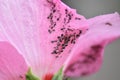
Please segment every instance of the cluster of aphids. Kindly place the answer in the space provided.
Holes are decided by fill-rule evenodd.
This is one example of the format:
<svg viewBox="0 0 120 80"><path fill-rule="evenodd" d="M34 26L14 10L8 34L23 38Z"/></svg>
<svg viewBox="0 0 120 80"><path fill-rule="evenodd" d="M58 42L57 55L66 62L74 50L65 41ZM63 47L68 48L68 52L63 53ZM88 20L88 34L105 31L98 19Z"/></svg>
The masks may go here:
<svg viewBox="0 0 120 80"><path fill-rule="evenodd" d="M61 22L62 22L61 25L63 27L65 27L69 22L70 24L71 19L72 21L73 13L66 8L66 9L63 10L65 11L61 11L60 8L58 8L57 4L53 3L52 4L51 2L52 6L50 10L50 14L47 16L47 20L48 19L50 23L48 31L50 33L54 32L57 30L55 28L57 27L57 23ZM60 20L61 20L62 21L60 21ZM58 22L58 21L59 21L59 22Z"/></svg>
<svg viewBox="0 0 120 80"><path fill-rule="evenodd" d="M56 39L51 41L52 44L57 45L53 47L53 52L52 50L51 54L56 54L58 55L62 53L68 45L73 44L75 44L76 40L80 35L82 32L81 30L77 29L70 28L72 27L69 25L69 24L73 17L73 13L66 8L65 10L64 8L64 13L58 8L57 4L53 3L51 3L52 7L51 8L50 13L47 17L47 18L50 22L50 23L49 27L48 32L51 34L56 31L56 30L61 31L60 35L56 37ZM57 23L60 23L57 21L63 22L62 24L61 22L61 26L59 29ZM76 20L81 20L81 18L76 18L78 17L74 18Z"/></svg>
<svg viewBox="0 0 120 80"><path fill-rule="evenodd" d="M71 44L75 44L76 40L80 35L82 32L81 30L75 29L77 30L71 29L68 28L65 32L66 33L59 35L61 36L58 36L56 40L51 41L51 43L56 44L56 46L55 46L53 51L52 54L57 54L58 55L62 53L67 46Z"/></svg>
<svg viewBox="0 0 120 80"><path fill-rule="evenodd" d="M56 9L56 4L53 3L52 7L50 11L51 11L47 18L50 22L50 23L49 27L48 32L51 33L55 31L55 27L57 26L57 22L60 20L61 16L61 15L60 11Z"/></svg>

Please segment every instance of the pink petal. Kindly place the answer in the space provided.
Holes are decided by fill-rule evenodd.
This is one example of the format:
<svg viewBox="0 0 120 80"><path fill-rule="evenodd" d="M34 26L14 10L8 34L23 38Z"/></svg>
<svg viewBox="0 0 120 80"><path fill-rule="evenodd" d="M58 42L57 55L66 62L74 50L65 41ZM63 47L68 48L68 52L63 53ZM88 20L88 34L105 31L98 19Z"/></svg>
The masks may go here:
<svg viewBox="0 0 120 80"><path fill-rule="evenodd" d="M0 42L0 80L25 80L25 75L27 71L28 68L24 60L24 59L12 45L6 42Z"/></svg>
<svg viewBox="0 0 120 80"><path fill-rule="evenodd" d="M117 13L113 13L115 14L110 14L96 17L88 20L89 26L90 24L90 28L87 32L87 33L81 36L74 47L71 52L71 54L68 60L66 61L64 70L64 74L67 76L73 77L78 76L85 76L89 74L91 74L99 70L101 66L103 59L103 54L105 46L111 42L119 37L120 37L120 15Z"/></svg>
<svg viewBox="0 0 120 80"><path fill-rule="evenodd" d="M88 27L86 19L82 16L75 13L77 12L73 9L71 9L64 4L59 0L0 0L0 25L2 33L6 36L8 41L14 45L17 50L22 54L34 73L38 76L40 76L44 74L47 74L48 72L53 73L60 69L63 63L67 58L69 54L69 52L72 48L74 45L74 39L77 40L77 39L80 35L81 34L85 32ZM65 39L67 39L66 41L66 45L67 45L63 51L62 50L62 44L65 44ZM61 35L64 38L61 43L59 38ZM70 41L67 41L71 34L72 37ZM58 50L56 54L55 52L55 48L58 49ZM55 43L50 43L53 41ZM77 38L75 37L76 35L77 37ZM59 50L60 53L58 53ZM57 43L56 41L57 39Z"/></svg>
<svg viewBox="0 0 120 80"><path fill-rule="evenodd" d="M7 41L7 40L6 36L2 33L0 33L0 41Z"/></svg>
<svg viewBox="0 0 120 80"><path fill-rule="evenodd" d="M45 74L49 73L53 73L57 71L62 67L64 62L70 54L69 53L72 48L74 45L77 39L81 34L85 32L88 27L86 20L83 16L76 14L76 11L73 9L71 9L62 3L58 0L54 0L54 2L50 3L48 2L45 4L48 5L43 9L45 9L46 10L44 14L44 18L42 24L40 34L41 38L40 42L41 44L40 48L43 54L41 54L41 59L42 69L45 69ZM49 11L50 10L52 11ZM47 66L49 67L46 67Z"/></svg>

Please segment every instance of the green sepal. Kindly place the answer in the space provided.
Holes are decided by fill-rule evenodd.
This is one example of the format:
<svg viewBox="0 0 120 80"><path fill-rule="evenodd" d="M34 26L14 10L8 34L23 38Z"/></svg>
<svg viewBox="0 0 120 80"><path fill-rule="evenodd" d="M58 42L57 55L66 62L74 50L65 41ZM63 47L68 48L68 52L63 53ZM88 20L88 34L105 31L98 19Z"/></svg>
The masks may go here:
<svg viewBox="0 0 120 80"><path fill-rule="evenodd" d="M26 80L41 80L39 78L32 74L32 73L31 69L29 69L26 75Z"/></svg>
<svg viewBox="0 0 120 80"><path fill-rule="evenodd" d="M52 80L70 80L70 78L68 78L64 77L63 72L63 67L61 68L60 69L53 77Z"/></svg>
<svg viewBox="0 0 120 80"><path fill-rule="evenodd" d="M71 80L71 79L67 77L67 78L64 77L63 72L63 67L61 68L60 69L53 77L52 80Z"/></svg>
<svg viewBox="0 0 120 80"><path fill-rule="evenodd" d="M63 67L57 72L59 73L57 73L53 76L52 80L63 80Z"/></svg>

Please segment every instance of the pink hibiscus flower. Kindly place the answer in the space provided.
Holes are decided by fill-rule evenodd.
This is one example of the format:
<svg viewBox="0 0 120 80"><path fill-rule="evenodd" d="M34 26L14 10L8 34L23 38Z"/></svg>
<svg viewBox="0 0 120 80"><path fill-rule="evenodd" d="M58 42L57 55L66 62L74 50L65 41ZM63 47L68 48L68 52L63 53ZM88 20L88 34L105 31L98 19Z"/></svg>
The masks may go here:
<svg viewBox="0 0 120 80"><path fill-rule="evenodd" d="M76 77L85 76L93 73L99 70L100 67L102 63L103 58L103 54L104 48L107 44L120 37L120 15L117 13L109 14L100 16L90 19L86 19L82 16L78 14L77 14L75 9L72 9L67 6L59 0L0 0L0 80L62 80L66 79L69 77Z"/></svg>

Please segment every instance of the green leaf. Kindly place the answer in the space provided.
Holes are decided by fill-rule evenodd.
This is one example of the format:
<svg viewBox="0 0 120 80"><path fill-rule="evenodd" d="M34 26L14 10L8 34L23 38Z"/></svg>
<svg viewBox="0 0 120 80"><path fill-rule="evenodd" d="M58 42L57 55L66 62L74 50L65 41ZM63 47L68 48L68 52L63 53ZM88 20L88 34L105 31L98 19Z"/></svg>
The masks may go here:
<svg viewBox="0 0 120 80"><path fill-rule="evenodd" d="M39 78L32 74L32 73L31 69L29 69L26 75L26 80L41 80Z"/></svg>

